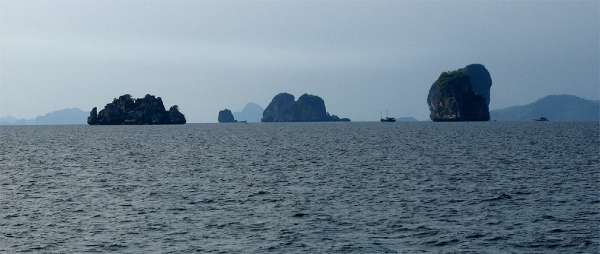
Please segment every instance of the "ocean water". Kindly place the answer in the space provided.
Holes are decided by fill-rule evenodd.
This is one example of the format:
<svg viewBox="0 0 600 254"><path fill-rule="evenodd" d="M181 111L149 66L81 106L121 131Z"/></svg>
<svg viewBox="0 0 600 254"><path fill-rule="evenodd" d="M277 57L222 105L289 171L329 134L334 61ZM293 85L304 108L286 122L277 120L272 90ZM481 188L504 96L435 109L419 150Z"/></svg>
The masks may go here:
<svg viewBox="0 0 600 254"><path fill-rule="evenodd" d="M102 252L127 253L511 253L598 253L600 246L600 129L599 123L395 123L200 124L177 126L62 126L0 127L0 252L67 253Z"/></svg>

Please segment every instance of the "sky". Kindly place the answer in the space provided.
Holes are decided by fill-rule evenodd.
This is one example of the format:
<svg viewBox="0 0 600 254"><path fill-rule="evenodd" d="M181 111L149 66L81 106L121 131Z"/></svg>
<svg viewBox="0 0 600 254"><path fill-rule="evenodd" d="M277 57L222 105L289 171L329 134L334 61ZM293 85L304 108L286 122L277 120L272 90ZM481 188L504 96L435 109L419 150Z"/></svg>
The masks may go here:
<svg viewBox="0 0 600 254"><path fill-rule="evenodd" d="M600 1L535 0L513 1L480 0L476 1L328 0L216 0L212 1L184 0L30 0L24 1L0 0L0 115L29 118L59 109L77 107L87 111L96 106L102 107L114 98L127 93L139 98L148 93L162 97L167 108L176 103L191 122L215 122L219 109L228 108L237 111L250 101L265 107L276 93L289 92L298 96L307 92L324 97L329 112L358 121L375 120L386 110L393 116L412 116L423 120L428 118L426 99L429 88L441 72L460 68L472 63L483 63L492 74L491 109L527 103L550 94L571 94L590 99L600 98Z"/></svg>

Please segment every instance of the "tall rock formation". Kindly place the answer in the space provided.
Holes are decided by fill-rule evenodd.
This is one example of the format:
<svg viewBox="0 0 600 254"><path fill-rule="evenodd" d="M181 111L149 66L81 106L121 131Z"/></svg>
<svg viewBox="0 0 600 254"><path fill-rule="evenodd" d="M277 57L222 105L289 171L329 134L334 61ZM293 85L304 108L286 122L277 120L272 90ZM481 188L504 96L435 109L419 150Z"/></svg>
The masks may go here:
<svg viewBox="0 0 600 254"><path fill-rule="evenodd" d="M234 117L232 111L228 109L224 109L224 110L219 111L218 118L218 122L221 123L232 123L237 122Z"/></svg>
<svg viewBox="0 0 600 254"><path fill-rule="evenodd" d="M340 119L340 118L327 112L323 99L318 96L306 94L303 95L296 101L293 95L286 93L281 93L276 95L268 106L264 111L263 114L262 122L313 122L336 121L350 121L350 119L344 118Z"/></svg>
<svg viewBox="0 0 600 254"><path fill-rule="evenodd" d="M161 98L147 94L144 98L133 99L130 95L127 94L114 99L112 103L107 104L99 113L96 107L93 108L88 119L88 124L93 125L139 125L162 124L186 124L185 116L181 113L176 105L171 107L168 112L166 111Z"/></svg>
<svg viewBox="0 0 600 254"><path fill-rule="evenodd" d="M273 98L271 102L264 111L263 114L262 122L290 122L294 121L294 118L292 109L295 103L295 97L288 93L280 93Z"/></svg>
<svg viewBox="0 0 600 254"><path fill-rule="evenodd" d="M490 90L492 83L491 77L487 69L482 64L472 64L461 69L442 73L431 87L428 95L427 102L431 113L430 117L432 121L489 121L490 117L489 111L490 95Z"/></svg>

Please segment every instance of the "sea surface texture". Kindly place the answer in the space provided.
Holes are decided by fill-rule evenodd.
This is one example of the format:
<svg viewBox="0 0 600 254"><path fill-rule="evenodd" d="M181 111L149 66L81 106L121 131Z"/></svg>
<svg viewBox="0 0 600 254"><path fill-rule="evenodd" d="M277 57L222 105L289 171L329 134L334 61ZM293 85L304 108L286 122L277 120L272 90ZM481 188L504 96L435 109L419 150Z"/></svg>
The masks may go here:
<svg viewBox="0 0 600 254"><path fill-rule="evenodd" d="M600 245L600 127L598 123L499 123L428 123L395 123L195 124L180 126L64 126L0 127L0 252L67 253L103 252L126 253L513 253L598 253Z"/></svg>

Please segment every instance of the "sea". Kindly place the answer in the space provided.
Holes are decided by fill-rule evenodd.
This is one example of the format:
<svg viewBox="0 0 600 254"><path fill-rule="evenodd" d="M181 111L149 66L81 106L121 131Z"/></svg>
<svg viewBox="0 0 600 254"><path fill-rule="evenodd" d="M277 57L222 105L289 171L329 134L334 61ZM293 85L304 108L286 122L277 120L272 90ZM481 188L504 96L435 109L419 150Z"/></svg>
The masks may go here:
<svg viewBox="0 0 600 254"><path fill-rule="evenodd" d="M174 126L26 126L0 127L0 253L408 253L600 253L600 127L599 122L579 123L539 122L405 123L357 123L193 124Z"/></svg>

